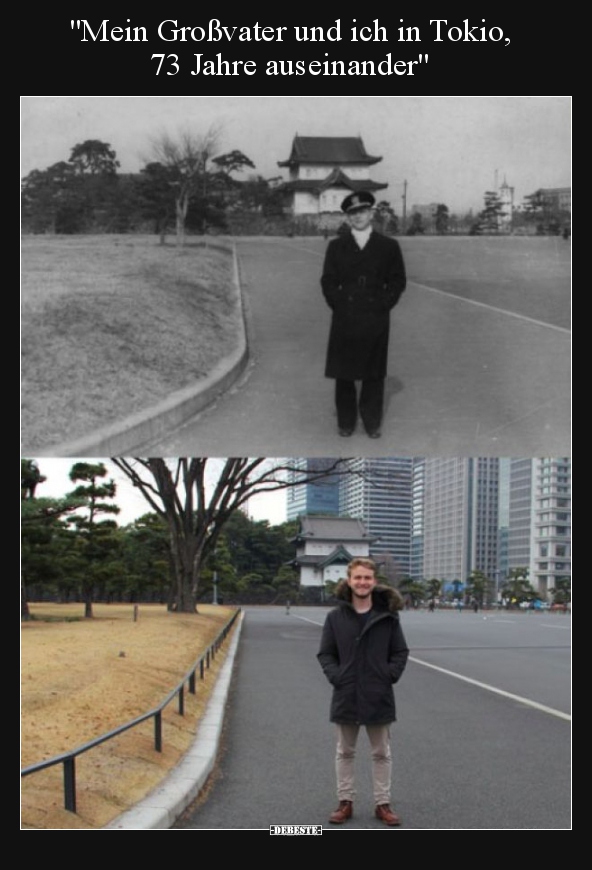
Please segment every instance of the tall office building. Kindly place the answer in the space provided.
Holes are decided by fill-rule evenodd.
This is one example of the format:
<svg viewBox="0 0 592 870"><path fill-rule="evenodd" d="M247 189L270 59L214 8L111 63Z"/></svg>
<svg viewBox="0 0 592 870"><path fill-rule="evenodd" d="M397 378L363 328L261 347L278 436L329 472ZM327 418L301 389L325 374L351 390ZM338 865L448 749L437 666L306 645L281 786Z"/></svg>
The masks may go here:
<svg viewBox="0 0 592 870"><path fill-rule="evenodd" d="M342 477L340 495L340 512L342 516L349 516L361 519L373 540L370 549L371 556L385 562L385 569L394 577L410 576L411 566L412 471L414 459L401 457L382 458L357 458L349 461L351 473Z"/></svg>
<svg viewBox="0 0 592 870"><path fill-rule="evenodd" d="M510 480L508 508L508 572L520 568L529 568L530 564L532 529L533 485L533 460L529 458L512 458L510 462Z"/></svg>
<svg viewBox="0 0 592 870"><path fill-rule="evenodd" d="M494 580L498 565L499 543L499 459L490 457L477 457L469 461L471 494L469 505L469 516L471 537L470 570L482 571L488 578Z"/></svg>
<svg viewBox="0 0 592 870"><path fill-rule="evenodd" d="M510 521L509 512L510 480L511 460L507 458L499 458L499 496L498 519L498 560L495 580L497 597L499 598L499 591L504 578L508 577L509 567L509 554L508 550L509 540L509 527Z"/></svg>
<svg viewBox="0 0 592 870"><path fill-rule="evenodd" d="M424 579L424 506L425 484L425 458L416 458L413 463L412 490L412 529L411 552L411 567L410 576L416 580Z"/></svg>
<svg viewBox="0 0 592 870"><path fill-rule="evenodd" d="M509 515L508 544L508 567L510 571L520 568L528 568L528 578L539 596L546 599L558 578L571 577L571 461L569 457L547 458L515 458L510 461Z"/></svg>
<svg viewBox="0 0 592 870"><path fill-rule="evenodd" d="M313 482L300 482L305 475L316 472L321 472L333 466L337 460L332 458L298 458L290 460L292 468L288 473L288 482L296 484L286 489L287 500L286 515L288 521L296 519L302 515L339 515L339 509L340 481L339 476L329 476Z"/></svg>
<svg viewBox="0 0 592 870"><path fill-rule="evenodd" d="M421 518L423 535L423 579L437 578L448 584L458 581L464 584L472 572L478 570L494 581L497 568L498 540L498 504L499 460L495 458L467 457L424 459L423 472L423 513Z"/></svg>

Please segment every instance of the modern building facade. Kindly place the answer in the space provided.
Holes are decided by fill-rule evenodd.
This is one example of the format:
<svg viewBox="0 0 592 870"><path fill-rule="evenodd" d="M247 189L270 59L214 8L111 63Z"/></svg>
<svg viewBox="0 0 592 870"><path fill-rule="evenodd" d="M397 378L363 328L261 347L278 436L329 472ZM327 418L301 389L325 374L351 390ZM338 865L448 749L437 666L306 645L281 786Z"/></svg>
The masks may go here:
<svg viewBox="0 0 592 870"><path fill-rule="evenodd" d="M370 458L351 459L349 465L353 473L342 477L340 500L340 514L361 518L373 540L370 549L371 557L383 563L393 577L405 577L410 575L411 565L412 495L413 459L404 457Z"/></svg>
<svg viewBox="0 0 592 870"><path fill-rule="evenodd" d="M412 482L412 529L411 552L411 565L410 576L414 579L419 580L424 578L424 509L425 487L425 458L416 458L413 463Z"/></svg>
<svg viewBox="0 0 592 870"><path fill-rule="evenodd" d="M567 457L548 458L518 458L510 460L509 526L508 535L508 561L509 571L525 567L528 571L528 578L538 595L543 599L548 598L558 579L571 578L571 459Z"/></svg>
<svg viewBox="0 0 592 870"><path fill-rule="evenodd" d="M306 475L321 473L333 467L337 461L335 458L297 458L290 461L292 467L288 474L288 480L293 485L287 488L286 516L288 521L292 521L303 515L313 515L317 514L338 516L340 511L340 479L338 475L324 477L312 482L306 482Z"/></svg>
<svg viewBox="0 0 592 870"><path fill-rule="evenodd" d="M510 522L509 511L510 481L510 466L511 460L502 456L499 461L499 494L498 517L498 561L496 575L496 598L499 598L499 593L503 579L509 576L509 555L508 551L509 541L509 526Z"/></svg>
<svg viewBox="0 0 592 870"><path fill-rule="evenodd" d="M469 461L470 490L469 509L470 535L470 571L482 571L488 578L493 579L498 568L499 522L499 459L494 457L477 457Z"/></svg>
<svg viewBox="0 0 592 870"><path fill-rule="evenodd" d="M534 502L533 497L533 460L529 458L512 458L510 462L510 471L508 501L508 573L521 567L529 570L532 545L532 514Z"/></svg>
<svg viewBox="0 0 592 870"><path fill-rule="evenodd" d="M497 569L498 539L498 502L499 462L497 458L463 457L424 459L423 470L423 513L421 517L423 537L423 579L437 578L447 585L466 582L473 571L481 572L490 579L494 580Z"/></svg>

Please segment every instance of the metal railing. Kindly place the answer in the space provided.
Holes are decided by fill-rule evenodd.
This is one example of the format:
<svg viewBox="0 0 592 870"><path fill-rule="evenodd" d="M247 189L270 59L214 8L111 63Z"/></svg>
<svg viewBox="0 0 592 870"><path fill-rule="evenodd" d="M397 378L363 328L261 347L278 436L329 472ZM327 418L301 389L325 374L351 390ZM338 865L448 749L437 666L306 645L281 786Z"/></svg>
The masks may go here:
<svg viewBox="0 0 592 870"><path fill-rule="evenodd" d="M196 674L202 680L239 615L241 609L238 608L215 639L193 664L181 681L165 698L157 707L134 719L70 751L21 769L21 778L59 764L63 764L64 805L66 810L76 813L76 773L75 758L89 750L152 718L154 719L154 747L157 752L162 752L162 712L177 696L178 700L178 715L184 715L185 690L186 683L190 694L196 694Z"/></svg>

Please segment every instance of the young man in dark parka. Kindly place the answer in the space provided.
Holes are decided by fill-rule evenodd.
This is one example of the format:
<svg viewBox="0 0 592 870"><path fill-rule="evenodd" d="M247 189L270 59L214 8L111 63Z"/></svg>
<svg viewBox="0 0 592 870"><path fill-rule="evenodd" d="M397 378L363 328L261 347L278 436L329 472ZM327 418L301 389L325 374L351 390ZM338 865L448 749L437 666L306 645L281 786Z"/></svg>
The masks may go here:
<svg viewBox="0 0 592 870"><path fill-rule="evenodd" d="M400 624L399 611L403 606L403 598L396 589L377 583L375 563L371 559L355 558L348 565L347 579L339 582L335 594L339 603L327 616L324 624L318 659L328 680L334 686L329 719L337 726L336 769L338 806L328 820L334 824L340 824L353 817L355 752L360 727L364 725L370 742L375 810L376 817L389 826L399 826L400 818L390 807L391 775L390 725L396 718L393 685L398 682L406 666L409 650Z"/></svg>

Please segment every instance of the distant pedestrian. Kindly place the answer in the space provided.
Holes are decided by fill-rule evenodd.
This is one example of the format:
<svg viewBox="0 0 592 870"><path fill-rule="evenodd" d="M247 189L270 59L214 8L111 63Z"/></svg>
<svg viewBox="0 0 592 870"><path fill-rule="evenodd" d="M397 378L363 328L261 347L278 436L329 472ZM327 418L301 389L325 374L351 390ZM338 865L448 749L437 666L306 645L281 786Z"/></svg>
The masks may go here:
<svg viewBox="0 0 592 870"><path fill-rule="evenodd" d="M372 225L374 197L369 191L359 191L346 196L341 205L350 225L348 230L329 242L326 252L321 280L323 295L332 312L332 317L324 376L335 380L335 399L339 435L346 437L351 436L355 430L359 411L366 432L372 438L380 438L383 413L385 380L387 369L391 309L396 305L406 286L405 266L398 242L373 230ZM356 381L362 381L358 400Z"/></svg>
<svg viewBox="0 0 592 870"><path fill-rule="evenodd" d="M318 659L333 689L329 718L337 727L336 769L338 808L328 817L331 824L342 824L353 816L355 755L360 726L365 726L371 748L375 817L389 826L399 826L400 818L390 807L392 766L390 743L390 725L396 718L393 685L398 682L406 666L409 651L400 623L399 611L403 608L403 598L394 588L377 584L375 563L371 559L357 558L349 562L346 580L341 580L334 591L339 605L328 613L324 624Z"/></svg>
<svg viewBox="0 0 592 870"><path fill-rule="evenodd" d="M428 608L430 612L434 612L435 608L435 602L433 598L429 600Z"/></svg>

